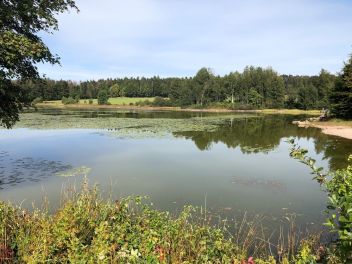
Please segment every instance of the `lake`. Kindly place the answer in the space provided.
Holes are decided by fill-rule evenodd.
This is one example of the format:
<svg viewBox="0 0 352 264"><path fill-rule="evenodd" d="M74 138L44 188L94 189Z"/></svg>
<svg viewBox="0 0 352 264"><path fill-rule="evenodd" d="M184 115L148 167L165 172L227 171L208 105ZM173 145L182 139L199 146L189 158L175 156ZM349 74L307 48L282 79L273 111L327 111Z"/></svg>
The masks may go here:
<svg viewBox="0 0 352 264"><path fill-rule="evenodd" d="M98 184L103 195L115 199L131 195L147 195L156 208L176 213L188 204L205 207L211 212L230 218L238 217L247 212L252 215L262 215L279 222L282 216L289 212L297 213L297 221L303 225L320 226L325 216L322 212L325 208L326 197L306 166L289 157L290 146L286 141L290 138L295 138L299 145L309 150L309 155L317 160L318 164L332 170L345 167L348 154L352 152L351 140L322 134L318 128L300 128L291 124L292 120L302 118L297 116L246 114L220 114L176 112L84 110L40 110L36 112L24 113L13 130L0 129L0 199L13 202L31 208L33 202L40 207L44 196L48 198L52 211L59 206L62 192L74 183L78 187L86 174L90 184Z"/></svg>

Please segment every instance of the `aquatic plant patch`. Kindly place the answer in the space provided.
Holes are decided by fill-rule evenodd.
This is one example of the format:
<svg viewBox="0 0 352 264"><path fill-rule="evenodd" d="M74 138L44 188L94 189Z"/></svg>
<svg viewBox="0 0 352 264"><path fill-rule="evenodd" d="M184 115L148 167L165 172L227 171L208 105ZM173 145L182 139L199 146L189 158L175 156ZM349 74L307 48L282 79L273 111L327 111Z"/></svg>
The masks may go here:
<svg viewBox="0 0 352 264"><path fill-rule="evenodd" d="M79 167L71 168L71 169L58 172L55 173L56 176L65 177L85 176L86 176L91 172L91 168L89 168L85 166L81 166Z"/></svg>
<svg viewBox="0 0 352 264"><path fill-rule="evenodd" d="M8 151L0 151L0 190L5 188L9 188L23 183L30 182L38 182L56 173L63 171L71 170L72 166L64 163L60 161L50 160L40 158L26 157L19 157L13 158Z"/></svg>
<svg viewBox="0 0 352 264"><path fill-rule="evenodd" d="M51 129L96 129L100 132L109 134L113 136L120 137L138 138L143 137L163 137L175 132L194 131L212 131L217 130L218 126L229 120L252 118L260 118L255 115L220 115L200 117L182 118L117 118L110 115L95 117L89 117L86 112L72 111L63 111L67 114L49 115L42 113L25 113L21 115L20 121L16 124L16 128Z"/></svg>

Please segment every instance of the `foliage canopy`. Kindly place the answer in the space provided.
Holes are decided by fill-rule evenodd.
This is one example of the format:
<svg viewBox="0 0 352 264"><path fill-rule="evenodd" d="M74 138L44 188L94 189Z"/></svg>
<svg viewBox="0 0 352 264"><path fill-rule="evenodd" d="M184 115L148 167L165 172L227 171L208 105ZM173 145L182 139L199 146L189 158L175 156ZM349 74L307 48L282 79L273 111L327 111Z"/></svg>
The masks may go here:
<svg viewBox="0 0 352 264"><path fill-rule="evenodd" d="M100 90L98 94L98 104L101 105L108 104L109 96L108 91L105 89L101 90Z"/></svg>
<svg viewBox="0 0 352 264"><path fill-rule="evenodd" d="M352 118L352 54L347 63L345 63L344 67L341 73L338 78L334 89L331 96L332 112L335 116L345 118Z"/></svg>
<svg viewBox="0 0 352 264"><path fill-rule="evenodd" d="M0 125L10 128L19 118L19 113L25 105L29 105L30 101L25 92L16 84L11 81L14 79L25 80L39 78L39 76L36 64L47 62L53 64L59 63L59 57L51 53L49 49L38 35L39 32L45 32L52 33L53 30L58 30L58 23L56 15L66 11L71 8L78 10L73 0L53 0L49 1L41 0L1 0L0 3Z"/></svg>

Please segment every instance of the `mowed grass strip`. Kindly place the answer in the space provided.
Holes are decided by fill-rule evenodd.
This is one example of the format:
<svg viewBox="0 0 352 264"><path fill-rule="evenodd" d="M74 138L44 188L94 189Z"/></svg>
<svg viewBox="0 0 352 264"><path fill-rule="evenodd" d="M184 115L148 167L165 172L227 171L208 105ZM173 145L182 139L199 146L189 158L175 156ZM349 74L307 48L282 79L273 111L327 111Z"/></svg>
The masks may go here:
<svg viewBox="0 0 352 264"><path fill-rule="evenodd" d="M322 122L313 122L313 124L315 124L327 127L348 127L352 128L352 120L333 119L332 119L330 119L330 120Z"/></svg>

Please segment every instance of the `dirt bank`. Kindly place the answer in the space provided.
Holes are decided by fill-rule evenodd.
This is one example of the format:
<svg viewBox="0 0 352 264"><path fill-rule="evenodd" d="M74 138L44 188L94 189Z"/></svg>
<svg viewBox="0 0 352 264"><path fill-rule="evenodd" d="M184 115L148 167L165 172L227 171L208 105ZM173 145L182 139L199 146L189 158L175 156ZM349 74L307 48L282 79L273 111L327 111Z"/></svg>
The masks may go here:
<svg viewBox="0 0 352 264"><path fill-rule="evenodd" d="M315 124L312 126L322 129L322 132L325 134L337 136L349 139L352 139L352 129L351 127L341 126L337 126L321 125Z"/></svg>

